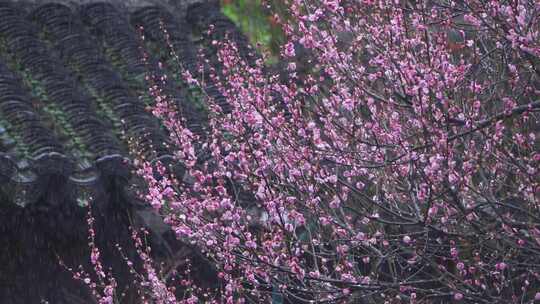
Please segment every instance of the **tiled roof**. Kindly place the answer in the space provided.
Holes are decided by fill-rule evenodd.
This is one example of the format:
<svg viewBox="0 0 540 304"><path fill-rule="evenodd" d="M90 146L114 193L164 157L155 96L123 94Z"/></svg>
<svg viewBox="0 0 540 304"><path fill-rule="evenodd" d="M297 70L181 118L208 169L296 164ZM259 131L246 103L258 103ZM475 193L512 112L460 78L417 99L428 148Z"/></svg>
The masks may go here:
<svg viewBox="0 0 540 304"><path fill-rule="evenodd" d="M76 201L77 189L106 183L111 179L129 177L129 143L136 140L139 149L147 159L169 159L172 152L167 143L167 134L160 122L146 109L152 102L147 89L146 75L167 72L176 81L169 81L165 93L172 98L187 117L188 127L201 135L205 121L204 107L178 78L178 65L170 53L163 32L164 27L170 36L170 42L186 67L196 74L195 67L197 48L207 46L206 42L213 37L201 37L201 30L211 23L216 25L215 35L222 35L226 29L236 31L231 22L220 13L218 6L206 3L193 4L186 12L175 10L170 4L155 5L156 1L82 1L78 4L72 2L14 1L0 1L0 179L2 195L10 202L23 206L35 203L47 191L63 192L73 196L69 200ZM210 84L206 90L219 99L219 92ZM246 48L245 39L240 35L231 35ZM149 55L148 65L142 62L143 52ZM141 25L146 39L142 43L139 30ZM164 69L157 68L158 61L163 63ZM57 181L53 188L49 184L51 180Z"/></svg>
<svg viewBox="0 0 540 304"><path fill-rule="evenodd" d="M156 253L176 252L184 246L175 241L152 212L137 205L127 187L136 181L131 172L130 146L134 141L146 159L172 160L172 150L167 143L168 135L161 122L146 109L154 101L149 97L146 75L167 73L170 80L164 89L186 116L189 128L204 137L205 107L195 93L180 81L178 64L170 52L162 28L167 30L173 48L187 68L197 75L195 64L197 51L202 48L211 59L204 71L219 70L211 40L229 30L230 37L241 43L241 52L248 54L247 42L230 21L221 14L217 5L206 2L193 4L193 0L117 0L105 1L83 0L0 0L0 248L0 303L40 303L43 299L55 303L84 303L85 294L68 273L58 265L57 253L71 266L84 265L90 268L85 220L86 208L79 208L91 194L95 201L97 241L101 248L106 265L113 267L120 285L130 283L130 278L124 262L117 255L115 244L119 243L125 248L131 246L129 224L148 226ZM213 83L208 83L205 89L226 109L225 103ZM194 264L199 275L208 269L201 261ZM205 30L209 24L216 24L214 33L208 36ZM142 25L145 38L143 43L139 30ZM143 53L148 55L147 65L142 61ZM182 170L180 163L172 169ZM158 62L162 63L163 69L158 68Z"/></svg>

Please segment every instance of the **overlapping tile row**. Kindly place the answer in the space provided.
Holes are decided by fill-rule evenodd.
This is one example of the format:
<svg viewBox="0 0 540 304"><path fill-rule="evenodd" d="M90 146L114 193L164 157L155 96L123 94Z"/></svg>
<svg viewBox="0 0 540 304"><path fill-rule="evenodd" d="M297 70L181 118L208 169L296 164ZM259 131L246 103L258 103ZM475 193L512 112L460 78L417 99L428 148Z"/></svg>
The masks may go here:
<svg viewBox="0 0 540 304"><path fill-rule="evenodd" d="M146 67L142 60L142 52L140 49L141 44L139 43L136 30L131 27L125 13L120 12L116 6L108 2L94 2L80 7L79 12L83 23L89 27L91 33L101 41L106 53L111 51L110 59L114 60L113 64L123 70L125 74L131 77L142 77L143 79L146 72Z"/></svg>
<svg viewBox="0 0 540 304"><path fill-rule="evenodd" d="M0 153L0 176L1 186L5 195L12 201L16 203L23 200L23 204L33 204L46 190L46 182L52 180L58 180L65 183L73 171L73 163L66 155L65 151L57 137L53 133L51 129L45 126L40 115L33 107L31 96L22 86L22 80L15 75L4 63L0 61L0 116L4 123L8 124L7 132L12 133L22 148L18 152L23 155L24 159L14 159L11 153Z"/></svg>
<svg viewBox="0 0 540 304"><path fill-rule="evenodd" d="M125 175L126 171L120 146L103 122L103 118L98 116L93 107L95 103L86 91L78 85L77 80L71 76L71 72L65 69L63 65L40 38L37 30L34 25L25 20L23 13L9 5L3 5L1 12L1 21L8 20L9 26L0 28L0 35L4 40L8 51L17 63L22 74L26 76L28 81L33 81L35 86L43 91L35 96L45 103L46 109L56 109L62 117L55 117L64 129L68 130L72 141L76 141L80 152L90 152L90 159L96 159L104 174L112 175L121 173ZM78 159L81 155L71 155Z"/></svg>
<svg viewBox="0 0 540 304"><path fill-rule="evenodd" d="M166 95L174 100L179 110L185 114L187 124L191 131L202 136L204 132L203 128L206 118L203 112L197 108L195 103L190 97L186 89L173 75L179 71L173 71L158 67L159 58L153 55L152 50L143 50L143 42L137 29L131 26L125 14L121 14L114 5L106 2L99 2L86 5L81 8L81 15L83 22L89 26L90 32L103 41L106 51L113 60L113 64L123 71L124 79L141 94L146 95L151 84L145 80L146 76L154 76L158 79L165 74L170 74L164 87L160 85ZM143 51L148 55L147 64L143 64Z"/></svg>
<svg viewBox="0 0 540 304"><path fill-rule="evenodd" d="M190 38L192 29L187 23L180 21L164 8L157 6L144 7L134 12L131 17L133 25L144 27L144 34L157 45L156 49L161 50L161 55L168 64L169 68L173 70L178 64L170 53L170 46L176 52L183 66L187 69L196 77L200 78L204 75L205 83L204 91L227 113L230 112L230 107L223 96L217 88L215 83L208 77L212 69L220 69L215 56L211 56L212 61L211 65L204 64L202 74L199 70L197 62L197 47ZM168 42L165 36L164 29L166 30L169 36Z"/></svg>
<svg viewBox="0 0 540 304"><path fill-rule="evenodd" d="M207 121L207 105L197 89L185 83L181 74L182 68L186 68L196 77L205 76L205 93L210 94L228 113L231 109L213 82L208 81L208 73L221 70L214 48L210 42L216 36L203 36L202 40L194 42L192 37L199 35L211 23L216 25L214 35L225 33L238 33L232 36L239 44L242 54L247 42L234 26L213 7L196 6L188 11L188 23L164 7L153 5L139 8L129 12L109 1L90 1L83 5L40 2L33 1L27 5L0 0L0 172L0 197L9 192L10 201L33 201L48 195L51 180L55 180L57 192L74 192L67 195L76 198L78 189L104 184L95 182L102 176L129 178L128 150L134 141L146 159L157 160L174 165L175 173L180 176L183 164L173 164L172 151L173 147L169 148L167 132L158 119L148 112L148 106L154 102L148 92L149 83L145 76L154 75L158 78L166 74L169 80L162 89L175 103L186 119L187 126L195 133L204 138ZM205 47L211 63L203 66L204 74L199 73L197 65L197 47ZM182 67L170 52L169 42L179 57ZM139 26L143 26L145 41L140 40ZM142 59L143 51L149 56L146 64ZM164 28L169 36L169 41L164 37ZM201 13L205 17L196 17L192 15Z"/></svg>
<svg viewBox="0 0 540 304"><path fill-rule="evenodd" d="M145 106L129 88L122 78L104 56L96 40L86 31L79 18L69 7L61 4L52 3L41 6L32 11L29 18L39 26L44 32L47 40L51 42L55 50L59 52L61 59L76 72L82 82L100 102L105 107L110 107L109 115L117 117L120 127L125 133L124 139L130 139L136 142L145 158L152 159L169 155L166 137L160 128L157 120L145 110Z"/></svg>
<svg viewBox="0 0 540 304"><path fill-rule="evenodd" d="M15 75L12 71L8 69L4 62L0 62L0 113L5 122L9 124L10 129L18 138L23 149L23 153L35 163L35 168L39 175L56 174L67 176L71 173L72 166L65 155L65 151L58 139L54 135L52 131L44 125L39 113L37 113L32 104L32 99L28 92L22 88L22 80Z"/></svg>

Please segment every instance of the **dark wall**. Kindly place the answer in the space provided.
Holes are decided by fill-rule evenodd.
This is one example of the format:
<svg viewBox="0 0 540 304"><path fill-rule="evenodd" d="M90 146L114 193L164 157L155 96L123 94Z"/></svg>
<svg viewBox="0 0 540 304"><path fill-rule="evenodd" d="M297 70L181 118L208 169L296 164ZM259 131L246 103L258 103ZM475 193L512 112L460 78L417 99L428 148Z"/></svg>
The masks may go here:
<svg viewBox="0 0 540 304"><path fill-rule="evenodd" d="M79 299L88 299L87 291L80 282L75 281L70 273L61 267L58 258L62 259L67 266L75 268L79 265L83 265L84 269L91 272L89 261L88 234L86 220L87 208L82 208L73 201L63 201L59 204L50 204L50 196L43 196L37 203L22 208L4 200L0 202L0 262L0 303L39 303L44 300L53 303L78 303ZM120 189L110 189L111 192L98 194L94 199L93 207L98 245L102 251L104 264L113 268L120 285L129 285L130 280L127 269L114 246L119 243L133 259L133 250L129 231L131 208ZM79 303L91 303L86 300Z"/></svg>

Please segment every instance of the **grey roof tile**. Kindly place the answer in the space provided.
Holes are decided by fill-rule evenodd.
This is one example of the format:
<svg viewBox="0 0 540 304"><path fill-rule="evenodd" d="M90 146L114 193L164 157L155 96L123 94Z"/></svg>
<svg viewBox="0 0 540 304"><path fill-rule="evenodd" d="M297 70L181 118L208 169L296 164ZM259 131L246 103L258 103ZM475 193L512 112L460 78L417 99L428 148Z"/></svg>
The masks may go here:
<svg viewBox="0 0 540 304"><path fill-rule="evenodd" d="M42 186L52 175L64 180L65 187L75 188L108 181L116 176L123 179L129 178L130 158L128 143L131 138L139 139L141 153L148 159L171 159L172 152L168 146L166 130L146 108L151 100L147 92L148 82L144 79L147 72L159 76L166 72L157 67L158 61L164 61L169 73L177 74L178 70L161 33L160 19L171 35L171 43L187 67L196 74L195 59L198 45L191 41L192 33L205 17L197 18L197 24L187 24L183 18L187 5L197 1L46 1L0 1L0 180L10 184L10 189L21 189L17 184L34 185L35 189L52 190ZM169 81L164 89L186 116L188 126L197 134L203 137L206 118L204 106L189 93L187 86ZM21 199L18 190L10 190L2 196L10 200ZM142 46L139 34L139 25L143 26L148 42ZM220 96L212 83L207 88L219 100ZM145 65L141 59L143 49L150 57ZM193 9L194 14L208 14L210 10ZM27 200L24 205L34 203L29 196ZM219 13L210 13L214 20ZM44 193L33 195L36 200ZM231 25L221 21L226 28Z"/></svg>

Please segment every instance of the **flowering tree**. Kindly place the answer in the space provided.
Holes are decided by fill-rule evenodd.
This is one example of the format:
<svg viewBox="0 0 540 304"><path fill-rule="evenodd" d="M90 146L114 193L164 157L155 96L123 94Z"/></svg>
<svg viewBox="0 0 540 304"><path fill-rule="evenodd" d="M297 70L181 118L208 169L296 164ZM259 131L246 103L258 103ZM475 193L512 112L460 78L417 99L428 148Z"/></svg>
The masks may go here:
<svg viewBox="0 0 540 304"><path fill-rule="evenodd" d="M179 152L174 156L184 164L188 173L183 179L170 175L164 165L142 162L139 172L148 182L147 200L162 213L179 238L197 245L216 265L223 283L222 302L315 303L447 303L453 301L476 303L529 303L540 298L540 205L539 151L540 67L540 5L536 0L410 1L289 0L287 18L273 17L281 23L288 40L282 51L288 81L267 71L261 59L246 60L231 39L214 40L212 27L204 34L209 43L206 65L219 61L219 66L198 69L211 72L201 81L199 71L183 71L184 80L203 89L209 84L218 84L227 106L206 95L208 114L207 134L199 136L190 131L172 101L159 89L163 76L151 90L156 100L154 114L164 121ZM308 63L300 75L298 59Z"/></svg>

